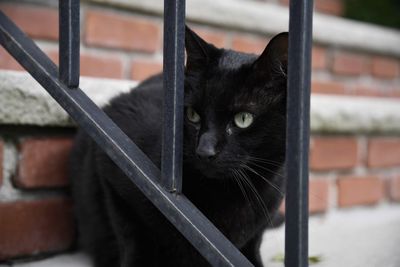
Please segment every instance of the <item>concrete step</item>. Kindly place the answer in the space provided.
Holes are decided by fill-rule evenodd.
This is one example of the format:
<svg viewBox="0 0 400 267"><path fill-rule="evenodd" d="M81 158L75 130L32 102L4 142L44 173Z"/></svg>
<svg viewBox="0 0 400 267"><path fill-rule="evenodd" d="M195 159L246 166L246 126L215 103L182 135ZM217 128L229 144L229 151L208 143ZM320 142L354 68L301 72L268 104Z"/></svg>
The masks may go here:
<svg viewBox="0 0 400 267"><path fill-rule="evenodd" d="M313 217L310 219L309 232L309 256L317 256L322 260L319 263L310 265L314 267L400 267L400 205L386 205L375 209L367 208L344 210L338 211L319 217ZM284 266L282 262L276 262L271 259L283 256L284 248L284 228L282 227L264 234L264 241L261 248L262 255L265 265L269 267L280 267Z"/></svg>
<svg viewBox="0 0 400 267"><path fill-rule="evenodd" d="M326 215L318 216L313 216L310 220L309 237L310 256L317 256L321 261L310 266L317 267L400 267L400 205L385 205L375 209L365 208L344 210L332 212ZM272 260L275 258L282 258L284 250L284 228L283 226L265 233L261 249L262 256L265 266L270 267L284 267L282 261ZM92 267L90 259L82 253L74 253L55 256L41 261L18 263L17 262L11 265L0 265L0 267L12 266L17 267Z"/></svg>

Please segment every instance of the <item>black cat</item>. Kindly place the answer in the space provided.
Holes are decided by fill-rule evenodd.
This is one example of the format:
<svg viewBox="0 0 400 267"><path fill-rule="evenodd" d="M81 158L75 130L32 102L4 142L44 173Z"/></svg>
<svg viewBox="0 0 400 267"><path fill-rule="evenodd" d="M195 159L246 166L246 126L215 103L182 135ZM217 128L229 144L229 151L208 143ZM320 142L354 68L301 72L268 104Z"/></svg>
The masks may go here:
<svg viewBox="0 0 400 267"><path fill-rule="evenodd" d="M218 48L207 43L187 27L186 38L187 63L185 73L185 102L183 188L183 192L255 266L263 266L259 251L262 234L271 223L281 201L285 180L281 173L285 155L286 93L287 53L288 33L281 33L272 39L260 57ZM161 266L181 267L192 266L210 266L206 261L191 245L158 211L135 186L120 189L110 186L110 180L127 178L102 150L82 131L78 132L71 158L71 170L72 188L81 246L93 257L96 267L105 266L142 267ZM156 165L160 167L163 93L161 73L145 81L129 93L117 96L104 110ZM133 201L127 201L119 195L122 190L128 190Z"/></svg>

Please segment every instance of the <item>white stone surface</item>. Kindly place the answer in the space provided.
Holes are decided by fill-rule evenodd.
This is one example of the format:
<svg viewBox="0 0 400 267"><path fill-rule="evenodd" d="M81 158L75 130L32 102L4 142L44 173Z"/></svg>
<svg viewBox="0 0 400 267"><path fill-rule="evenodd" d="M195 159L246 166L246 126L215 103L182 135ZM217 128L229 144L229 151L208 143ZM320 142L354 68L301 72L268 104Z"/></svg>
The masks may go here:
<svg viewBox="0 0 400 267"><path fill-rule="evenodd" d="M43 260L22 262L18 262L18 261L11 265L4 264L0 264L0 267L12 267L10 266L17 267L91 267L92 265L91 261L85 254L81 253L72 253L70 254L66 254L50 257Z"/></svg>
<svg viewBox="0 0 400 267"><path fill-rule="evenodd" d="M399 251L400 237L400 205L387 205L373 209L369 208L365 208L336 211L327 215L321 217L315 216L310 219L310 256L319 256L322 262L310 266L321 267L400 267L400 255ZM264 236L264 240L261 246L261 252L264 263L266 267L283 267L283 263L272 261L275 256L283 254L284 248L284 229L282 225L280 228L266 232ZM49 258L44 260L34 262L16 263L12 265L14 267L92 267L91 263L87 256L80 253L74 254L66 254ZM1 265L1 267L11 266L11 265Z"/></svg>
<svg viewBox="0 0 400 267"><path fill-rule="evenodd" d="M38 83L28 74L24 72L10 71L0 71L0 124L21 125L19 124L45 126L68 126L72 125L72 121L66 113ZM96 78L89 78L81 77L80 88L99 106L103 105L114 96L127 91L138 83L125 80L100 79Z"/></svg>
<svg viewBox="0 0 400 267"><path fill-rule="evenodd" d="M360 133L400 133L400 101L397 100L367 97L339 96L313 95L311 98L311 130L318 132L337 132Z"/></svg>
<svg viewBox="0 0 400 267"><path fill-rule="evenodd" d="M363 97L341 96L313 95L311 99L311 129L315 132L344 133L385 133L400 134L400 101L388 99ZM62 109L37 82L26 73L11 71L0 71L0 124L51 126L73 126L68 116ZM128 90L137 83L130 81L88 78L82 78L81 87L98 106L104 105L112 97Z"/></svg>
<svg viewBox="0 0 400 267"><path fill-rule="evenodd" d="M394 205L392 206L385 206L377 209L365 208L357 210L352 209L343 211L334 212L322 217L313 217L310 219L309 232L309 256L319 256L322 262L310 266L321 267L400 267L400 255L399 251L400 237L400 205ZM266 266L271 267L284 267L283 263L279 262L275 262L271 260L277 255L283 255L284 247L284 228L280 227L279 229L268 232L264 235L264 241L261 248L263 259Z"/></svg>
<svg viewBox="0 0 400 267"><path fill-rule="evenodd" d="M231 0L188 0L186 3L187 20L226 27L246 30L269 34L274 34L288 29L288 10L284 7L269 3L255 1ZM321 14L315 14L313 22L313 30L314 40L318 42L351 48L399 56L400 54L400 32L396 30L332 16ZM163 0L88 0L87 1L114 5L130 9L154 13L159 15L163 13Z"/></svg>

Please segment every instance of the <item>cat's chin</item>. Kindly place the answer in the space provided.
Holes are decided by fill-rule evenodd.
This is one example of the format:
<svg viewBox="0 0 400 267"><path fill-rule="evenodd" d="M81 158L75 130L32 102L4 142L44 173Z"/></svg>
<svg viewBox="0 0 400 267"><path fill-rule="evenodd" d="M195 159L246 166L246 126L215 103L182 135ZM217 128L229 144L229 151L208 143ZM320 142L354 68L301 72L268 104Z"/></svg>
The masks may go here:
<svg viewBox="0 0 400 267"><path fill-rule="evenodd" d="M223 179L227 178L227 174L223 172L221 172L210 170L202 170L201 172L205 178L210 179Z"/></svg>
<svg viewBox="0 0 400 267"><path fill-rule="evenodd" d="M229 171L209 165L205 164L196 164L195 169L201 173L204 178L209 179L223 179L228 178L228 175Z"/></svg>

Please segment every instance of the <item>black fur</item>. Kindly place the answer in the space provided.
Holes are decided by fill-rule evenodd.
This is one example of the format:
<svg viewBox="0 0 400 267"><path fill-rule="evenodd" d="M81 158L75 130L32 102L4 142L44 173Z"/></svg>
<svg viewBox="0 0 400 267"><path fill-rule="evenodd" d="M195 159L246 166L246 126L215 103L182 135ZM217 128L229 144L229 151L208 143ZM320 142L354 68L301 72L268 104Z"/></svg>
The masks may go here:
<svg viewBox="0 0 400 267"><path fill-rule="evenodd" d="M185 115L184 139L183 194L193 202L248 258L256 266L262 266L259 249L263 231L270 225L282 198L284 179L280 174L285 155L285 131L287 34L283 33L273 39L260 57L217 48L207 43L187 28L186 35L187 62L185 84L185 110L190 106L201 116L200 123L192 123ZM78 132L71 158L71 170L72 188L79 231L79 239L82 246L93 258L96 267L107 266L139 267L162 266L210 266L203 258L137 189L108 157L82 130ZM104 110L156 165L160 166L162 114L162 74L145 81L135 89L114 99ZM254 121L247 129L236 127L233 121L235 114L244 111L254 114ZM203 138L202 145L211 146L215 154L210 157L199 157L199 138Z"/></svg>

